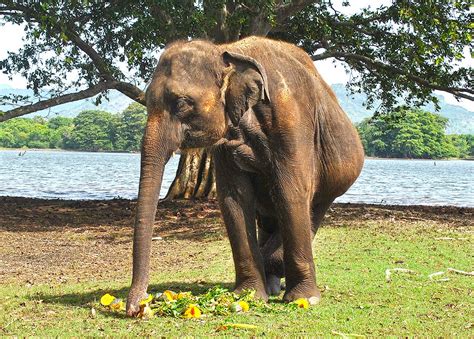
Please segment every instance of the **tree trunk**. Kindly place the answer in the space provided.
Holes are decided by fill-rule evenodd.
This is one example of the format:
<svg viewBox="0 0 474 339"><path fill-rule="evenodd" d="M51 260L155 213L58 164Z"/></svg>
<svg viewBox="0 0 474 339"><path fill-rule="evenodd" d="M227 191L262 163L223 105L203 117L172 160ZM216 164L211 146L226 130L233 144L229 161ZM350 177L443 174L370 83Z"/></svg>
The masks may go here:
<svg viewBox="0 0 474 339"><path fill-rule="evenodd" d="M215 197L215 180L214 165L210 150L204 149L195 149L191 150L182 151L175 179L171 185L165 198L163 199L166 201L174 199L212 198L210 197Z"/></svg>
<svg viewBox="0 0 474 339"><path fill-rule="evenodd" d="M216 187L215 180L214 165L211 152L205 149L194 149L182 152L175 178L164 200L181 199L210 198L216 196ZM234 27L229 27L227 20L235 9L235 4L231 1L222 2L220 8L208 1L204 1L204 8L206 16L215 18L215 25L209 28L206 36L217 43L223 43L238 40L242 26L238 25ZM259 35L266 36L271 27L270 23L265 19L263 15L260 15L252 21L250 33Z"/></svg>

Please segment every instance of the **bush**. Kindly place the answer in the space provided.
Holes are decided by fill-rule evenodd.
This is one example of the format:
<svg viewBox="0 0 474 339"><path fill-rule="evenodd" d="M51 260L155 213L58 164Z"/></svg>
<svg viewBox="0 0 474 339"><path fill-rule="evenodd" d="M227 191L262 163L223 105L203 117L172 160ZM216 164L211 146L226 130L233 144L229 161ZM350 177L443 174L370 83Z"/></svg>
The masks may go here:
<svg viewBox="0 0 474 339"><path fill-rule="evenodd" d="M375 118L366 119L357 126L366 154L370 156L383 157L439 159L437 158L466 157L468 154L467 147L469 136L447 136L445 130L448 119L432 113L421 110L405 109L401 109L390 114L379 116Z"/></svg>

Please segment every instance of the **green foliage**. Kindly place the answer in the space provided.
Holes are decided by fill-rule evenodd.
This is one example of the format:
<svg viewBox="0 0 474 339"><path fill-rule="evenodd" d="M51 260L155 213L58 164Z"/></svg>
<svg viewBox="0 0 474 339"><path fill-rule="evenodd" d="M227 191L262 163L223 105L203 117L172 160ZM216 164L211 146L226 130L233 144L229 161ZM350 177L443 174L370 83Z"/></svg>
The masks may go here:
<svg viewBox="0 0 474 339"><path fill-rule="evenodd" d="M420 106L428 101L438 102L431 90L445 90L453 87L461 90L448 91L455 95L465 92L473 101L472 80L474 73L473 67L461 67L459 61L463 59L465 51L474 47L472 37L474 33L472 2L467 0L414 1L398 0L378 7L366 8L352 15L345 15L334 8L329 0L325 4L308 6L289 21L289 28L273 35L291 41L296 41L311 53L318 53L322 56L332 56L346 63L347 70L353 70L348 86L354 92L365 92L368 96L367 106L371 106L376 100L380 100L384 109L392 108L398 105L398 98L404 97L411 106ZM319 48L325 52L320 53Z"/></svg>
<svg viewBox="0 0 474 339"><path fill-rule="evenodd" d="M70 137L65 141L68 148L85 150L90 151L109 151L113 150L116 129L118 122L117 117L108 112L95 110L82 111L77 117L74 118L74 128Z"/></svg>
<svg viewBox="0 0 474 339"><path fill-rule="evenodd" d="M24 147L33 148L57 148L58 138L56 135L61 129L56 130L49 127L48 125L48 121L40 117L36 117L32 119L23 118L13 119L0 124L0 147L15 148L20 148ZM70 123L62 127L62 129L69 128L73 120L69 118L64 118L64 124Z"/></svg>
<svg viewBox="0 0 474 339"><path fill-rule="evenodd" d="M350 15L341 13L331 1L211 0L150 1L144 0L102 1L22 1L0 0L0 24L6 22L25 26L24 46L15 52L10 52L0 63L0 70L7 75L19 74L26 78L36 97L43 98L47 94L52 97L64 94L64 88L76 90L95 85L100 82L113 80L125 82L131 86L145 83L150 79L159 51L168 43L178 39L203 38L218 42L234 41L253 34L262 35L285 40L300 46L316 59L335 58L345 63L348 70L355 70L348 85L351 90L367 92L369 106L377 99L381 100L382 108L390 108L397 105L397 98L404 97L408 103L419 105L427 101L438 101L432 94L434 90L441 90L474 101L472 86L474 68L463 65L464 51L474 48L474 14L469 0L408 1L404 0L392 1L386 5L373 6L352 11ZM0 103L25 103L32 98L8 96L0 98ZM137 101L137 96L126 91L126 85L115 88ZM343 1L343 6L350 7L352 2ZM127 72L122 72L120 65L125 65ZM97 100L107 94L105 89Z"/></svg>
<svg viewBox="0 0 474 339"><path fill-rule="evenodd" d="M472 136L468 135L453 135L449 136L445 135L445 130L448 120L436 114L420 110L405 109L401 109L389 114L364 120L357 126L366 154L370 156L385 157L410 158L431 158L435 159L442 158L459 157L463 158L469 155L469 141L472 145Z"/></svg>
<svg viewBox="0 0 474 339"><path fill-rule="evenodd" d="M461 135L448 135L448 137L450 141L459 152L461 158L462 157L474 157L474 135L470 134L465 134Z"/></svg>
<svg viewBox="0 0 474 339"><path fill-rule="evenodd" d="M81 112L75 119L58 116L47 120L38 116L32 119L24 118L18 118L9 120L0 124L0 147L11 148L46 148L71 149L89 151L139 151L146 120L146 111L143 105L133 103L121 113L116 115L104 111L90 110Z"/></svg>
<svg viewBox="0 0 474 339"><path fill-rule="evenodd" d="M33 119L21 118L12 119L0 124L0 147L11 148L46 148L69 149L89 151L139 151L146 121L146 108L138 103L132 103L122 112L118 114L113 114L104 111L92 110L83 111L76 118L55 117L48 120L37 116ZM474 156L474 135L444 135L448 119L425 111L403 109L390 114L364 120L357 126L367 155L381 157L418 158L446 158L453 157L462 158Z"/></svg>
<svg viewBox="0 0 474 339"><path fill-rule="evenodd" d="M144 106L138 103L131 103L119 116L119 123L117 127L117 134L115 146L116 150L127 150L136 151L140 150L142 138L146 121L146 110Z"/></svg>

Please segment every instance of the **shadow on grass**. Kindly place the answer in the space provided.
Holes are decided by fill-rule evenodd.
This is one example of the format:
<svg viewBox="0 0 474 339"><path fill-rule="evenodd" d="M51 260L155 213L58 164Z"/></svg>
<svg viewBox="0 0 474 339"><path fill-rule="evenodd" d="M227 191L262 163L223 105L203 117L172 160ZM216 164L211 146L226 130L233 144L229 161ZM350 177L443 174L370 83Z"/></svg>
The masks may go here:
<svg viewBox="0 0 474 339"><path fill-rule="evenodd" d="M127 318L124 312L112 312L104 308L100 307L99 302L100 298L106 293L114 295L115 297L123 299L125 302L129 290L129 286L118 289L112 289L108 290L100 289L84 292L61 294L38 293L28 298L34 300L41 299L44 304L57 304L69 307L78 307L86 309L90 309L93 307L99 312L105 316L117 318ZM217 282L201 283L164 282L166 283L155 284L151 284L148 289L149 292L154 293L162 292L166 290L170 290L178 292L190 291L194 295L202 294L211 288L216 286L220 286L232 290L234 284L230 283L221 283Z"/></svg>
<svg viewBox="0 0 474 339"><path fill-rule="evenodd" d="M95 240L99 239L110 242L125 243L131 240L130 234L133 228L136 205L136 201L123 199L75 201L65 200L50 200L13 197L0 197L0 231L17 232L28 232L73 231L77 233L88 232L91 238ZM173 239L192 240L204 240L218 238L222 238L225 233L216 200L177 200L168 202L160 202L156 215L155 230L156 236L168 236ZM129 240L120 240L124 237Z"/></svg>

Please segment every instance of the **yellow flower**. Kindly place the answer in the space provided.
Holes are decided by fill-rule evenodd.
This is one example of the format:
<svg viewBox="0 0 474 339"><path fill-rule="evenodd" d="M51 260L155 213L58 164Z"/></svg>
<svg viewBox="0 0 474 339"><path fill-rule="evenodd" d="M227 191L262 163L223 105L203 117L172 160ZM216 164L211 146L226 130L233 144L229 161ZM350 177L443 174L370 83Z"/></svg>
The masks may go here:
<svg viewBox="0 0 474 339"><path fill-rule="evenodd" d="M194 304L190 304L183 314L183 317L187 319L194 318L200 318L201 316L201 312L199 308Z"/></svg>
<svg viewBox="0 0 474 339"><path fill-rule="evenodd" d="M100 302L103 306L109 306L116 298L113 296L107 293L101 297Z"/></svg>
<svg viewBox="0 0 474 339"><path fill-rule="evenodd" d="M247 312L249 309L249 304L245 301L239 301L238 303L240 306L243 312Z"/></svg>
<svg viewBox="0 0 474 339"><path fill-rule="evenodd" d="M154 313L152 309L146 304L143 304L139 306L140 308L140 310L137 316L138 317L148 319L153 317Z"/></svg>
<svg viewBox="0 0 474 339"><path fill-rule="evenodd" d="M150 303L153 299L153 295L151 294L150 293L146 299L142 299L139 304L140 305L144 305Z"/></svg>
<svg viewBox="0 0 474 339"><path fill-rule="evenodd" d="M123 303L122 299L115 298L111 304L108 306L112 309L117 310L125 310L124 301Z"/></svg>
<svg viewBox="0 0 474 339"><path fill-rule="evenodd" d="M307 299L305 298L300 298L296 300L295 299L294 303L297 304L298 308L308 309L309 307L309 303Z"/></svg>
<svg viewBox="0 0 474 339"><path fill-rule="evenodd" d="M177 299L177 294L175 292L168 290L167 290L163 292L163 299L166 301L172 301Z"/></svg>
<svg viewBox="0 0 474 339"><path fill-rule="evenodd" d="M191 297L191 292L182 292L178 293L175 297L173 296L176 300L182 299L183 298L187 298Z"/></svg>
<svg viewBox="0 0 474 339"><path fill-rule="evenodd" d="M249 304L245 301L236 301L231 304L230 309L231 311L236 313L243 312L247 312L249 309Z"/></svg>

